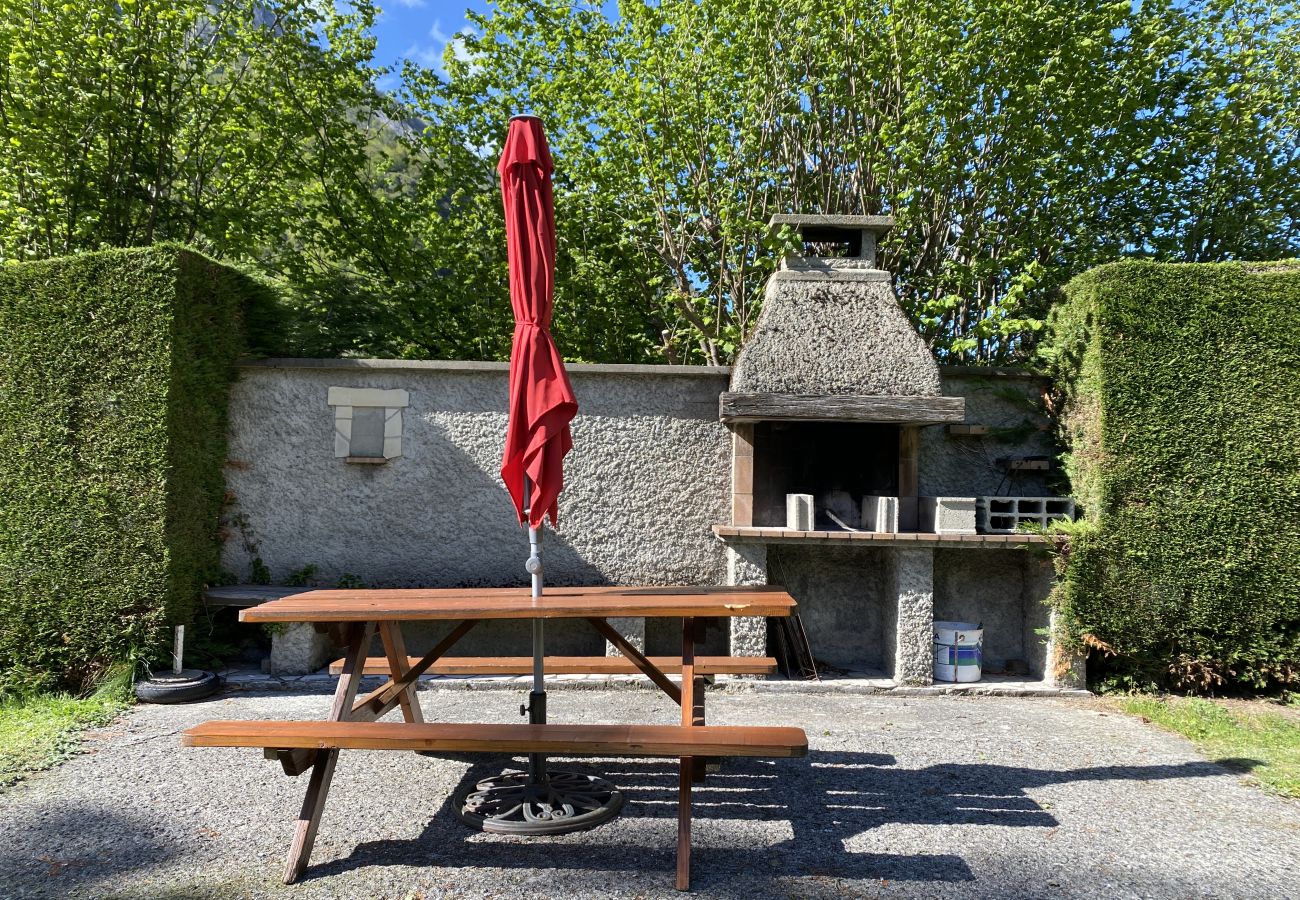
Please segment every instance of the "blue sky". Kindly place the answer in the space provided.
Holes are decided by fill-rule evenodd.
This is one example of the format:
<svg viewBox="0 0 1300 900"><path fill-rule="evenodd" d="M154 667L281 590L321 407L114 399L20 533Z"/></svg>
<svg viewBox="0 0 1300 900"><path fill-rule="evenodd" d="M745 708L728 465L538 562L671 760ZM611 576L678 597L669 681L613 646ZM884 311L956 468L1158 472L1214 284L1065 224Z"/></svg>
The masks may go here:
<svg viewBox="0 0 1300 900"><path fill-rule="evenodd" d="M402 58L410 58L427 67L441 70L443 53L447 43L461 30L467 27L465 13L467 8L482 12L491 5L487 0L377 0L381 13L375 24L374 33L377 40L375 62L382 65L398 67ZM394 86L396 79L387 80L379 86L386 88Z"/></svg>

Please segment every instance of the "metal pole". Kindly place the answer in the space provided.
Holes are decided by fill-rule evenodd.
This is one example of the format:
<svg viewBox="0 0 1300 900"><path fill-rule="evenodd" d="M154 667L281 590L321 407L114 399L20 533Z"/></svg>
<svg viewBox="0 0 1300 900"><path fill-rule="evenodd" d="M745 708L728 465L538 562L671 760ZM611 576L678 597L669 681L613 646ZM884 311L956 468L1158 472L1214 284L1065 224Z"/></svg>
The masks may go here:
<svg viewBox="0 0 1300 900"><path fill-rule="evenodd" d="M544 679L544 624L542 619L535 617L532 621L533 683L528 706L530 724L546 724L546 697ZM532 598L537 601L543 596L542 528L531 525L531 502L532 486L531 479L524 477L524 502L525 514L529 521L530 555L526 563L526 569L531 577ZM530 776L537 783L545 778L545 757L540 754L529 754Z"/></svg>

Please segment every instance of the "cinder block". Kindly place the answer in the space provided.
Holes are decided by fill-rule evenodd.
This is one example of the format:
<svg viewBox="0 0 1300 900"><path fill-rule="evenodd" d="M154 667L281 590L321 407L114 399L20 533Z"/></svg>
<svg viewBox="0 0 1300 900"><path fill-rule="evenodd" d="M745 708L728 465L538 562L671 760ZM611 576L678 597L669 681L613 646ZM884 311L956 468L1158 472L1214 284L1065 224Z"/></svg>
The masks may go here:
<svg viewBox="0 0 1300 900"><path fill-rule="evenodd" d="M787 528L799 531L814 531L815 527L814 499L812 495L804 494L786 494L787 514Z"/></svg>
<svg viewBox="0 0 1300 900"><path fill-rule="evenodd" d="M918 504L918 527L921 532L931 532L941 534L976 534L976 497L921 497Z"/></svg>
<svg viewBox="0 0 1300 900"><path fill-rule="evenodd" d="M1022 523L1044 526L1055 520L1073 521L1075 514L1075 501L1071 498L1041 497L995 497L978 497L977 510L978 518L977 523L980 533L1005 534L1017 533Z"/></svg>
<svg viewBox="0 0 1300 900"><path fill-rule="evenodd" d="M874 532L895 533L899 531L899 498L892 496L876 496L868 495L863 498L861 506L861 520L865 530Z"/></svg>

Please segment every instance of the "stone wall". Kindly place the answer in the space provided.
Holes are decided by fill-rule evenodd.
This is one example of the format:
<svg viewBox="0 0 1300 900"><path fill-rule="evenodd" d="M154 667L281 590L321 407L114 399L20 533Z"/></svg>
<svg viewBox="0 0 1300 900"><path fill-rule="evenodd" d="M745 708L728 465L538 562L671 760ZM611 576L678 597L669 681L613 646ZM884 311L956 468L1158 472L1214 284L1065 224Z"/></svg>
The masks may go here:
<svg viewBox="0 0 1300 900"><path fill-rule="evenodd" d="M253 557L261 558L276 582L314 565L313 586L333 586L347 576L371 586L523 585L527 542L497 473L505 429L505 364L340 360L266 360L247 364L232 394L227 518L223 565L237 581L251 581ZM731 435L718 421L718 394L727 388L726 368L572 365L569 371L580 405L561 498L559 532L545 531L548 584L710 584L782 581L798 599L815 653L830 663L915 678L925 663L919 647L929 630L911 628L912 609L898 609L898 581L906 574L892 550L726 547L710 532L713 524L730 522ZM921 430L921 494L964 496L995 492L1002 477L996 458L1050 453L1035 407L1040 381L994 373L944 370L943 393L967 397L967 421L997 426L995 436L955 437L940 425ZM934 615L986 619L991 657L1027 659L1037 673L1044 668L1042 640L1032 630L1045 623L1045 586L1023 574L1023 552L953 549L934 555ZM339 447L339 412L328 404L331 387L339 399L400 396L400 454L381 462L348 462L346 441ZM457 653L529 653L527 623L496 623L469 633ZM582 623L552 623L547 632L550 653L602 653L603 642ZM673 652L681 643L672 623L651 622L643 640L651 652ZM731 652L751 655L763 652L762 622L737 621L750 630L730 636ZM431 625L412 634L411 651L423 649L445 629ZM1010 484L1021 495L1042 493L1042 476L1035 474ZM727 652L727 628L709 631L708 652ZM894 672L900 644L910 649L907 663L918 672ZM912 607L930 597L910 588L902 592Z"/></svg>
<svg viewBox="0 0 1300 900"><path fill-rule="evenodd" d="M239 582L252 579L252 559L259 556L277 583L309 565L316 568L311 584L331 587L347 576L371 586L525 585L528 544L498 474L506 424L507 370L505 364L340 360L267 360L246 364L232 393L227 487L233 503L228 510L222 566ZM560 498L559 531L545 530L546 581L552 584L716 584L725 582L725 551L709 529L729 516L730 437L717 418L717 397L727 384L725 368L573 365L568 369L581 409L573 424L574 451L566 458L566 487ZM331 387L407 392L409 405L401 409L401 455L378 464L349 462L336 454L337 413L327 402ZM555 626L550 647L556 652L601 651L589 628ZM527 653L526 623L504 643ZM474 650L473 632L462 646Z"/></svg>
<svg viewBox="0 0 1300 900"><path fill-rule="evenodd" d="M1010 472L998 463L998 459L1054 455L1055 447L1040 394L1047 385L1046 379L991 368L973 367L945 367L941 370L943 395L965 397L965 423L991 426L989 434L981 436L957 436L941 425L922 428L919 463L919 492L921 496L979 496L1000 494L1014 496L1048 496L1045 471Z"/></svg>

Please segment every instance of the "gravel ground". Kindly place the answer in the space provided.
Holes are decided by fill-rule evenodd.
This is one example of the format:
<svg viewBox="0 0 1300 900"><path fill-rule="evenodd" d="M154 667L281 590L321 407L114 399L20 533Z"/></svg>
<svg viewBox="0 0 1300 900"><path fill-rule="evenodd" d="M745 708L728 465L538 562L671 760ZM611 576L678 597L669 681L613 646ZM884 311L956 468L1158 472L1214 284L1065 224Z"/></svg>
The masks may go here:
<svg viewBox="0 0 1300 900"><path fill-rule="evenodd" d="M812 751L801 760L732 760L696 792L693 886L698 897L1295 897L1300 889L1300 804L1272 797L1197 755L1189 742L1083 701L1010 698L905 698L753 693L710 693L710 721L719 724L797 724L808 730ZM326 695L238 694L186 706L141 706L88 741L89 752L0 794L0 897L235 898L674 897L675 767L667 761L575 761L616 781L629 797L621 817L592 832L529 841L469 832L455 818L447 799L465 780L498 770L504 760L454 761L393 752L343 753L309 871L300 883L286 888L278 880L306 778L290 779L256 750L179 748L179 731L208 718L321 718L330 700ZM651 691L556 692L550 696L551 721L674 721L672 705ZM517 690L435 690L420 694L429 720L514 721L523 695Z"/></svg>

